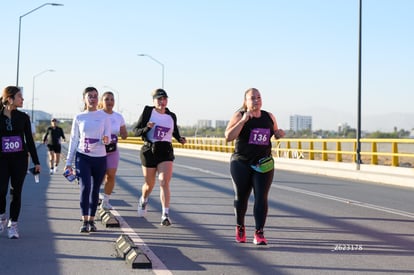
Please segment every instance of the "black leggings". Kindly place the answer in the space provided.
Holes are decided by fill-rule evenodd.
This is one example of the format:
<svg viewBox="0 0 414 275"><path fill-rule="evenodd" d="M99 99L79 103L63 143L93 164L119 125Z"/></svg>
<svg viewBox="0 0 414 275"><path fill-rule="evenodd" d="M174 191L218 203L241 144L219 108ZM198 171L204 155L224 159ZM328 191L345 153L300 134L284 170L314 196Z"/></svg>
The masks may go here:
<svg viewBox="0 0 414 275"><path fill-rule="evenodd" d="M6 213L6 200L9 184L10 181L10 220L17 223L21 208L21 196L24 182L27 172L28 165L27 156L28 155L20 154L18 156L10 154L7 158L4 157L0 158L0 165L1 169L0 178L0 214Z"/></svg>
<svg viewBox="0 0 414 275"><path fill-rule="evenodd" d="M274 169L266 173L260 173L255 171L245 162L238 160L232 159L230 163L230 170L232 178L235 195L234 204L237 225L244 226L246 210L247 212L248 202L252 189L253 189L255 199L253 212L255 221L255 226L256 230L262 230L265 224L268 210L268 196L274 175Z"/></svg>

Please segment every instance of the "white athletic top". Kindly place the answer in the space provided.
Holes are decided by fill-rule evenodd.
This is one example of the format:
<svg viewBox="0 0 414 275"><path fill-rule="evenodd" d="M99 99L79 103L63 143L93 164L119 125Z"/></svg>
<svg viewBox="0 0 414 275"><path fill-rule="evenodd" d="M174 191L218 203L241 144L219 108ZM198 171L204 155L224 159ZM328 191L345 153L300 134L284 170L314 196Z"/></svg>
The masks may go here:
<svg viewBox="0 0 414 275"><path fill-rule="evenodd" d="M120 130L121 126L125 126L125 121L123 117L120 113L114 112L111 114L106 113L104 110L100 110L98 111L102 112L109 117L111 125L111 141L112 143L116 143L117 142L117 138L120 133Z"/></svg>
<svg viewBox="0 0 414 275"><path fill-rule="evenodd" d="M105 113L98 111L85 111L75 116L72 124L70 140L66 165L72 165L75 154L77 152L93 157L101 157L106 156L106 150L101 138L105 136L111 137L111 123L109 117Z"/></svg>
<svg viewBox="0 0 414 275"><path fill-rule="evenodd" d="M153 109L149 120L150 122L154 122L155 124L147 134L147 137L150 142L165 141L171 142L172 140L172 135L174 128L174 124L173 120L171 116L167 114L162 114L158 113L155 109Z"/></svg>

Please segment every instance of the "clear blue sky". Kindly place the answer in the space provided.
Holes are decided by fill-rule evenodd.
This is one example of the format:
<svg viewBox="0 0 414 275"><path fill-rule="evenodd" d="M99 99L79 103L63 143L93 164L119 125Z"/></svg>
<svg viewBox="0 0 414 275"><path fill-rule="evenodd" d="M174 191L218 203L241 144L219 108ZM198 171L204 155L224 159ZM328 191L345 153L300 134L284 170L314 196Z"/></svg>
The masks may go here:
<svg viewBox="0 0 414 275"><path fill-rule="evenodd" d="M22 18L20 69L19 85L24 87L25 108L31 109L33 82L35 78L35 108L55 114L75 114L80 110L82 90L87 86L95 86L101 92L112 88L119 96L119 107L128 122L136 121L144 105L152 104L151 91L161 86L162 66L147 57L137 57L138 52L148 54L165 65L165 88L170 97L169 108L177 114L179 125L192 125L199 119L228 120L236 109L241 106L244 92L248 87L256 87L261 91L264 103L262 108L275 114L281 128L289 128L289 115L313 115L314 129L336 129L338 123L347 122L352 128L357 125L358 0L166 0L160 1L56 0L62 7L46 6ZM363 0L362 100L363 130L391 130L393 126L408 129L414 128L414 122L392 121L387 124L371 118L394 113L413 114L414 90L413 78L414 74L414 0ZM1 1L0 34L1 39L0 64L0 87L16 84L17 49L19 17L46 2L31 0ZM50 68L56 71L37 75Z"/></svg>

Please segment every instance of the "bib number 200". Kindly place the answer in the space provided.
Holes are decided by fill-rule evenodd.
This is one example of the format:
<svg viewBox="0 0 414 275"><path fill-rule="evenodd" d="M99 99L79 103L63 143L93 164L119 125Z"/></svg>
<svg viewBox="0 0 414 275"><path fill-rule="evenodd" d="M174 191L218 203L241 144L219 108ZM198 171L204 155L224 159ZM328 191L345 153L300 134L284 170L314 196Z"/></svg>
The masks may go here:
<svg viewBox="0 0 414 275"><path fill-rule="evenodd" d="M22 141L20 136L11 136L9 137L2 137L2 152L7 153L14 152L18 152L23 150Z"/></svg>

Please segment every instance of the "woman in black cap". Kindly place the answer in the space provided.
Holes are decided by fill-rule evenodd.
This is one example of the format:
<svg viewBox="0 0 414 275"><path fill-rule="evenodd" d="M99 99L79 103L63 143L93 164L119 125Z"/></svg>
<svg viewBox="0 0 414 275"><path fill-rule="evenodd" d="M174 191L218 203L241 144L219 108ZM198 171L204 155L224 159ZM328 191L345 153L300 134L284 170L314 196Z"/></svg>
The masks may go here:
<svg viewBox="0 0 414 275"><path fill-rule="evenodd" d="M171 221L169 217L170 193L170 182L172 175L174 155L172 144L172 136L182 144L186 143L185 137L181 137L177 124L177 120L176 115L167 109L168 100L168 96L164 89L156 89L152 94L154 106L145 106L141 115L135 128L135 136L141 136L145 142L141 149L140 155L145 182L142 187L142 194L138 203L138 216L141 217L145 215L147 210L148 199L154 187L156 179L157 171L160 185L160 197L162 208L161 224L165 226L171 225Z"/></svg>

